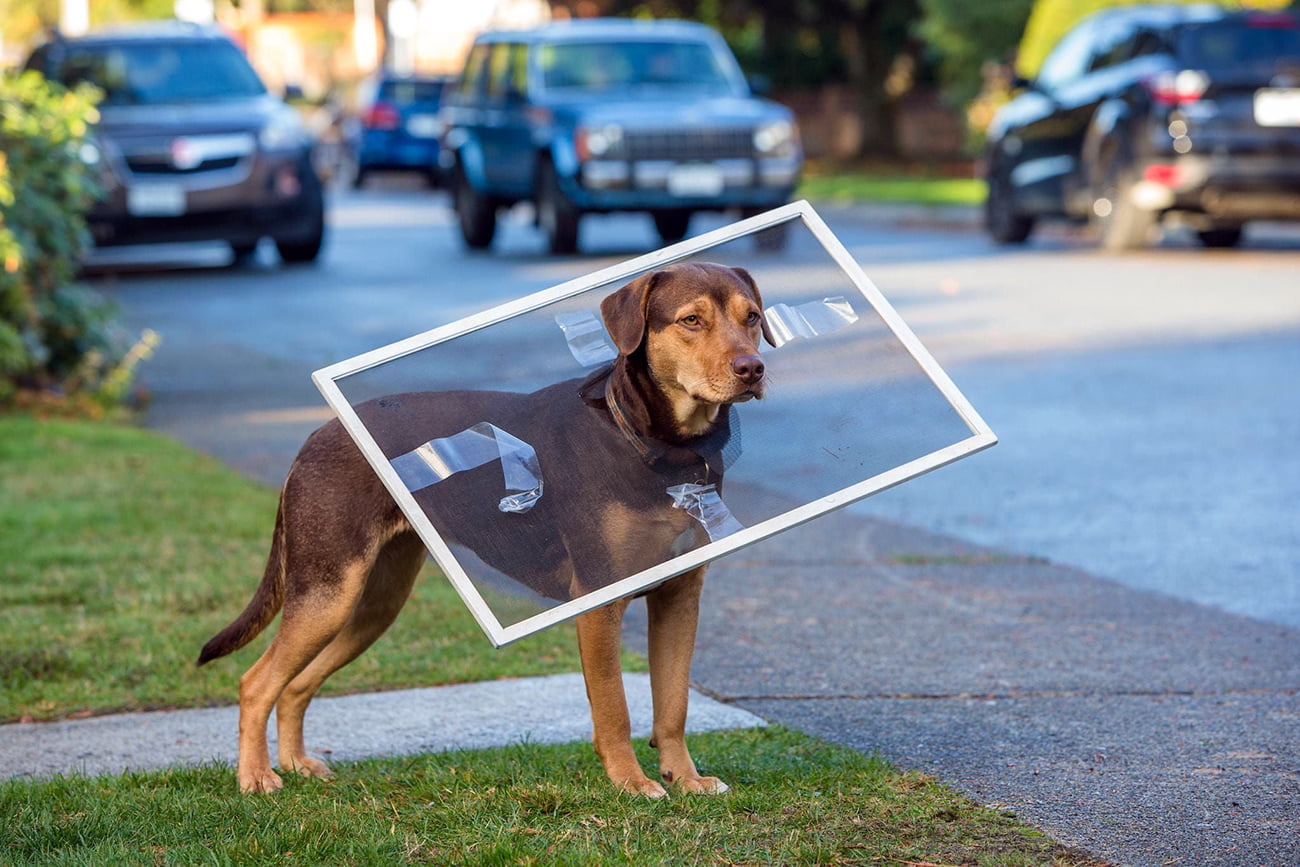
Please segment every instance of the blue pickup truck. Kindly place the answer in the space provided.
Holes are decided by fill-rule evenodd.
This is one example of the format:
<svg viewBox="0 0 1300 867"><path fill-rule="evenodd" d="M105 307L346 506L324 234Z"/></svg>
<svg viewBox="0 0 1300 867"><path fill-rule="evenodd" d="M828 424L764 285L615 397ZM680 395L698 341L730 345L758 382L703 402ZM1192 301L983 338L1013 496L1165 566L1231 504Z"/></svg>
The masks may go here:
<svg viewBox="0 0 1300 867"><path fill-rule="evenodd" d="M583 213L649 212L665 244L684 238L694 212L726 210L754 213L789 202L799 178L803 156L795 121L789 109L753 95L732 53L718 34L704 25L680 21L631 21L607 19L557 23L531 30L490 32L477 38L454 89L444 96L441 165L452 193L463 238L470 249L488 248L495 234L497 211L519 202L532 201L552 253L569 253L577 249L579 225Z"/></svg>

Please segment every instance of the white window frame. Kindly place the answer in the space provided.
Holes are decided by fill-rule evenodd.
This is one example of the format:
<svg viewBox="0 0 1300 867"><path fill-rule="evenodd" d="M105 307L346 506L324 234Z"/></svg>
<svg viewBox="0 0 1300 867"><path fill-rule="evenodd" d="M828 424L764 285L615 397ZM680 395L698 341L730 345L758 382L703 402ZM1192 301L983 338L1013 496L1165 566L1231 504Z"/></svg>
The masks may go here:
<svg viewBox="0 0 1300 867"><path fill-rule="evenodd" d="M513 301L318 370L312 379L494 645L499 647L623 597L637 594L694 568L994 445L997 437L808 202L798 201ZM338 386L341 379L604 285L619 284L641 274L758 232L801 220L858 289L971 430L967 438L795 508L516 623L505 625L499 622L448 545L429 520Z"/></svg>

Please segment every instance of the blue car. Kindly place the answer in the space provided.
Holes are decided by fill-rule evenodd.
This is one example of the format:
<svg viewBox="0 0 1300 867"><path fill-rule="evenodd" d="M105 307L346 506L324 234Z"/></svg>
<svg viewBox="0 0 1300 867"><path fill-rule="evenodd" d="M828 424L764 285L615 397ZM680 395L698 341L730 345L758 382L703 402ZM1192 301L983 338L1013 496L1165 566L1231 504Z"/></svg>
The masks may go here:
<svg viewBox="0 0 1300 867"><path fill-rule="evenodd" d="M362 186L370 173L377 170L414 172L424 176L432 186L439 180L439 139L441 128L438 117L444 90L448 82L446 78L386 75L374 84L372 97L362 111L360 137L357 149L357 167L353 182L356 187Z"/></svg>
<svg viewBox="0 0 1300 867"><path fill-rule="evenodd" d="M664 242L680 241L697 211L735 210L753 213L788 203L799 178L804 156L791 110L753 95L731 51L715 30L684 21L629 21L608 19L564 22L529 30L485 33L475 41L460 78L443 102L444 137L441 160L467 247L487 248L494 238L497 210L531 200L552 253L576 251L580 219L585 213L649 212Z"/></svg>

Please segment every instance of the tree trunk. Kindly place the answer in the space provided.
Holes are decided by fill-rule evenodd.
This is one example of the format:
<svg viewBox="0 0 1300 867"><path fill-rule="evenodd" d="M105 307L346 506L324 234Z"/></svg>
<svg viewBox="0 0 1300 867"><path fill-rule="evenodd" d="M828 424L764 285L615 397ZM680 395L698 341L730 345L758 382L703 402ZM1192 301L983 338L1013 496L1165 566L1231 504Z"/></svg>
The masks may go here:
<svg viewBox="0 0 1300 867"><path fill-rule="evenodd" d="M895 100L886 92L886 82L895 57L900 53L901 46L888 45L885 23L885 2L874 0L860 10L844 9L845 26L841 30L841 46L846 62L850 84L859 94L861 101L861 132L859 156L896 156L898 152L895 108Z"/></svg>

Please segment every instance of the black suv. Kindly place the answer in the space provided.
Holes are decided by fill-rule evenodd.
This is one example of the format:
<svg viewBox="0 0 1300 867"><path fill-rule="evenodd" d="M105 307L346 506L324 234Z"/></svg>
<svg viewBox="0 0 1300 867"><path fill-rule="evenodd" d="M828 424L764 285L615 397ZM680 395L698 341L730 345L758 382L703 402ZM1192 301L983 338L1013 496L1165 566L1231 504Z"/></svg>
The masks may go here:
<svg viewBox="0 0 1300 867"><path fill-rule="evenodd" d="M531 199L552 252L571 252L577 247L579 220L584 213L648 211L665 243L684 238L693 213L705 210L762 211L788 202L801 172L802 149L790 109L754 96L728 46L714 30L691 22L600 19L557 23L532 30L491 32L477 38L455 89L444 98L442 164L447 172L465 242L472 248L488 247L494 237L497 209ZM777 246L780 236L772 232L766 245Z"/></svg>
<svg viewBox="0 0 1300 867"><path fill-rule="evenodd" d="M986 227L994 239L1005 244L1025 241L1039 216L1064 216L1089 220L1098 225L1103 248L1117 250L1141 247L1162 219L1190 225L1206 246L1235 246L1245 222L1255 219L1300 219L1300 24L1289 13L1229 12L1206 6L1138 6L1101 12L1086 19L1062 39L1045 61L1036 80L996 115L990 130L987 173Z"/></svg>
<svg viewBox="0 0 1300 867"><path fill-rule="evenodd" d="M321 249L325 226L322 187L312 163L313 142L296 111L267 90L240 50L217 30L175 22L160 22L50 42L36 49L26 65L67 86L89 81L104 92L91 146L83 156L98 164L107 195L87 215L96 245L206 240L227 241L238 259L249 255L262 237L271 236L285 262L314 261Z"/></svg>

